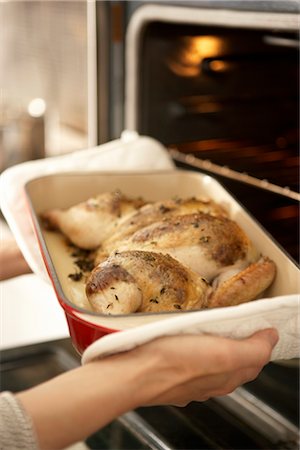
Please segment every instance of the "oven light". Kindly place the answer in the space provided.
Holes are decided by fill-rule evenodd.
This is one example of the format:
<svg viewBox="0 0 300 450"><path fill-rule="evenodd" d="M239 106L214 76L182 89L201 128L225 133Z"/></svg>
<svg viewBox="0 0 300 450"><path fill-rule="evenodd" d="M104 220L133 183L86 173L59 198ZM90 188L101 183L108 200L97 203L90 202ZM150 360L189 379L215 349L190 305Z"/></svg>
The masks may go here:
<svg viewBox="0 0 300 450"><path fill-rule="evenodd" d="M213 36L189 36L183 38L180 45L177 48L175 54L173 54L168 63L169 68L177 75L187 77L195 77L200 75L201 71L201 65L204 59L209 58L215 58L219 55L224 42L219 37ZM221 71L226 70L226 63L220 60L214 59L211 69L215 71Z"/></svg>
<svg viewBox="0 0 300 450"><path fill-rule="evenodd" d="M190 45L191 50L195 54L197 54L201 61L204 58L215 56L217 54L218 54L221 48L222 41L217 37L213 36L202 36L200 37L195 37L191 38Z"/></svg>

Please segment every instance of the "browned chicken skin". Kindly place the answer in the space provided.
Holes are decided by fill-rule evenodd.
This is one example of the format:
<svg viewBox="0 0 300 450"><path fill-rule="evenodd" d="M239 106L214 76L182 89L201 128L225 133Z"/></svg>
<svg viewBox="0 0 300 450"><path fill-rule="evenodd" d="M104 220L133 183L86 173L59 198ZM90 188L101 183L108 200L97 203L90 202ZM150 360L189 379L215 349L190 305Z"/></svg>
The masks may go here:
<svg viewBox="0 0 300 450"><path fill-rule="evenodd" d="M164 221L156 222L141 229L126 239L119 241L115 241L114 249L118 251L133 250L139 250L159 252L169 254L200 275L211 281L226 269L230 267L237 270L241 270L258 259L258 253L247 236L235 221L228 218L204 213L194 213L171 217ZM100 257L104 250L99 250Z"/></svg>
<svg viewBox="0 0 300 450"><path fill-rule="evenodd" d="M135 233L147 226L157 222L169 220L170 217L201 212L216 216L221 216L226 217L227 213L224 208L217 204L213 201L208 199L192 197L186 199L178 198L156 202L151 204L147 204L138 209L135 213L123 220L113 234L106 239L103 239L103 248L108 254L116 248L117 243L126 240Z"/></svg>
<svg viewBox="0 0 300 450"><path fill-rule="evenodd" d="M137 312L147 312L172 311L198 309L205 307L208 293L211 289L207 281L197 275L170 256L151 252L129 251L112 255L93 270L86 285L86 293L89 301L95 311L106 314L125 314Z"/></svg>
<svg viewBox="0 0 300 450"><path fill-rule="evenodd" d="M203 278L167 254L133 250L114 254L94 269L87 281L86 288L86 295L94 311L104 314L128 314L136 312L155 312L203 309L224 306L232 306L253 300L270 285L275 275L275 264L267 258L263 258L256 263L252 264L242 271L222 282L215 288Z"/></svg>
<svg viewBox="0 0 300 450"><path fill-rule="evenodd" d="M83 249L96 249L103 241L114 233L120 222L130 215L136 212L136 210L146 203L140 198L130 199L119 192L119 191L101 194L84 202L73 206L65 210L59 209L53 209L42 214L41 218L49 229L59 229L72 243Z"/></svg>
<svg viewBox="0 0 300 450"><path fill-rule="evenodd" d="M260 255L246 234L237 223L229 218L227 212L219 205L212 201L199 198L176 199L144 204L143 199L130 199L118 192L103 194L65 210L54 210L44 213L43 218L52 228L60 230L72 242L80 248L95 250L95 260L96 266L86 281L86 295L94 311L105 314L125 314L135 312L154 312L209 308L235 305L256 299L263 293L272 282L276 274L276 267L273 261Z"/></svg>

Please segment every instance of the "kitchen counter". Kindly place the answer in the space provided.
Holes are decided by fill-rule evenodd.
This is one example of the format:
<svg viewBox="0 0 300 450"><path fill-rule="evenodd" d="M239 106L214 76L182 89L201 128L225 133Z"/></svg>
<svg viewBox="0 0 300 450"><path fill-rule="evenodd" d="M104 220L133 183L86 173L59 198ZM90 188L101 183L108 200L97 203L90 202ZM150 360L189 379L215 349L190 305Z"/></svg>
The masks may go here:
<svg viewBox="0 0 300 450"><path fill-rule="evenodd" d="M27 274L0 282L0 310L1 316L0 349L6 349L11 348L68 337L69 335L66 319L57 299L54 290L51 285L34 274ZM13 235L5 222L1 217L0 222L0 244L6 239L11 239Z"/></svg>
<svg viewBox="0 0 300 450"><path fill-rule="evenodd" d="M28 274L0 282L1 333L0 336L0 349L4 349L11 348L68 337L69 335L67 324L64 313L59 304L52 286L34 274Z"/></svg>

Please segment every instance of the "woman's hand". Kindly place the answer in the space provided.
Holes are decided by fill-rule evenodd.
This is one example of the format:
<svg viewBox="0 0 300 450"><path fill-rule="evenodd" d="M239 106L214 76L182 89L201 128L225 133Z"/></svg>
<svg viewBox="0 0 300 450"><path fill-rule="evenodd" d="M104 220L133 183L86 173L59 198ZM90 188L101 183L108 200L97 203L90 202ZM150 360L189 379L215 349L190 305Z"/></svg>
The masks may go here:
<svg viewBox="0 0 300 450"><path fill-rule="evenodd" d="M207 335L201 336L181 336L161 338L152 342L136 350L141 352L145 358L148 353L161 359L159 373L152 375L152 390L150 394L151 379L149 381L148 393L150 396L145 403L149 405L160 404L171 404L179 406L184 406L192 401L204 401L212 397L227 395L239 386L256 378L262 369L269 361L272 350L278 340L278 336L275 330L269 329L263 331L259 331L249 338L241 340L234 340Z"/></svg>

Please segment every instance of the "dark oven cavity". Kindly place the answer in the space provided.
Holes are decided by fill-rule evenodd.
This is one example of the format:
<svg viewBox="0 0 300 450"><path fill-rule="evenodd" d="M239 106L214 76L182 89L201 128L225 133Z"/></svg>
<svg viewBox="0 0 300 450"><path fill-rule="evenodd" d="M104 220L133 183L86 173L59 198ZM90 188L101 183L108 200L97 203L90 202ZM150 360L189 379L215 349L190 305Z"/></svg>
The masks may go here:
<svg viewBox="0 0 300 450"><path fill-rule="evenodd" d="M255 217L292 258L298 262L299 174L299 91L299 34L292 15L283 13L279 14L242 11L227 11L202 9L199 15L199 8L169 8L169 15L162 5L160 14L154 12L151 21L149 9L144 23L140 9L140 32L135 34L138 39L136 57L129 55L126 62L136 67L134 89L129 87L127 93L133 94L134 100L127 108L127 127L137 129L140 134L149 135L164 143L170 150L178 166L204 171L216 177Z"/></svg>

